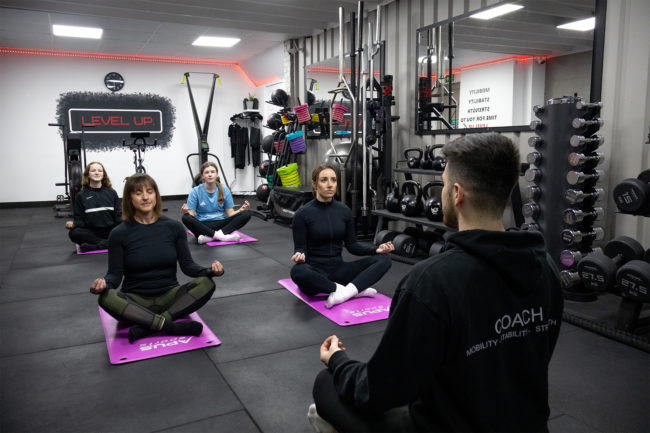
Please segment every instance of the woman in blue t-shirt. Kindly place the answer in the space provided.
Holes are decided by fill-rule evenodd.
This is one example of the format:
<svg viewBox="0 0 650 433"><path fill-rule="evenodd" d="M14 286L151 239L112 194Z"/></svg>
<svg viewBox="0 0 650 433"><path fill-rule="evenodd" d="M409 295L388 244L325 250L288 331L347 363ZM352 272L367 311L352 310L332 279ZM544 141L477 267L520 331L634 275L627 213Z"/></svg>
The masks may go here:
<svg viewBox="0 0 650 433"><path fill-rule="evenodd" d="M233 232L244 226L250 219L250 215L247 211L250 207L248 200L236 212L233 208L234 204L232 195L229 189L219 183L217 165L213 162L205 162L201 167L201 178L203 183L195 187L191 190L186 203L180 208L183 214L182 219L183 224L196 236L199 244L214 241L238 241L240 236Z"/></svg>

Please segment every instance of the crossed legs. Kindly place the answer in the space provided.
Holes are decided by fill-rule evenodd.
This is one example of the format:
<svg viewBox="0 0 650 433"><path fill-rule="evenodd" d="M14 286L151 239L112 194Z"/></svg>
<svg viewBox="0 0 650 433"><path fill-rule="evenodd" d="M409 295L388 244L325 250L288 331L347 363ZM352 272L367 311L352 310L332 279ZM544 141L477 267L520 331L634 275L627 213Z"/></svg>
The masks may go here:
<svg viewBox="0 0 650 433"><path fill-rule="evenodd" d="M129 333L129 338L131 342L157 331L162 331L174 335L200 335L203 326L198 322L174 322L178 319L198 310L210 299L215 289L215 283L209 277L199 277L188 283L175 287L158 297L148 297L140 295L122 292L116 289L105 290L99 297L99 305L118 321L132 323Z"/></svg>

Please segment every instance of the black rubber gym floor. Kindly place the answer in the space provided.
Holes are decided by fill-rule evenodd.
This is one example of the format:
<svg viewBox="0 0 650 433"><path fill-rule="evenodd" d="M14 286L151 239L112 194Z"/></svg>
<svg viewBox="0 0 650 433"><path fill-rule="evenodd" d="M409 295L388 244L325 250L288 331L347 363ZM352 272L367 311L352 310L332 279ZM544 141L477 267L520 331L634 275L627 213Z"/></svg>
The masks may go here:
<svg viewBox="0 0 650 433"><path fill-rule="evenodd" d="M379 341L385 321L343 328L325 319L275 283L289 274L292 245L290 228L255 218L242 230L260 242L220 247L199 246L189 241L195 261L205 264L216 258L223 263L227 273L216 281L218 287L211 301L199 313L222 342L221 346L116 366L110 364L97 310L97 298L88 292L89 282L105 273L107 254L76 256L61 219L54 219L51 207L0 209L0 432L34 432L311 432L306 416L313 379L322 366L318 358L318 347L324 338L335 333L342 338L352 358L367 360ZM650 432L650 354L564 323L550 370L550 432ZM375 287L391 297L397 283L411 266L395 262L389 272ZM166 201L169 217L180 219L180 201ZM189 279L179 274L180 282Z"/></svg>

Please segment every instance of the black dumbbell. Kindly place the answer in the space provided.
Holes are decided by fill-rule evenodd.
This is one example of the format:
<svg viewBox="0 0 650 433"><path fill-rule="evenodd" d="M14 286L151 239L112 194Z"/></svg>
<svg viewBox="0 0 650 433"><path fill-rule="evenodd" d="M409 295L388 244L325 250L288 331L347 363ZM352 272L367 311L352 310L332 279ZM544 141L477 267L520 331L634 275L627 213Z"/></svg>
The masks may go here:
<svg viewBox="0 0 650 433"><path fill-rule="evenodd" d="M413 237L403 233L396 235L392 242L395 248L395 253L402 256L409 257L415 257L417 250L417 240Z"/></svg>
<svg viewBox="0 0 650 433"><path fill-rule="evenodd" d="M539 186L533 185L529 185L526 189L524 193L526 199L530 201L538 201L541 196L541 190Z"/></svg>
<svg viewBox="0 0 650 433"><path fill-rule="evenodd" d="M593 184L593 183L597 182L604 173L602 170L594 170L594 173L587 173L576 171L569 171L566 176L567 183L571 185L580 185L588 182Z"/></svg>
<svg viewBox="0 0 650 433"><path fill-rule="evenodd" d="M587 252L572 250L565 250L561 251L560 256L560 262L566 267L571 267L577 264L583 260L588 254L597 253L602 253L602 248L597 247Z"/></svg>
<svg viewBox="0 0 650 433"><path fill-rule="evenodd" d="M533 111L535 115L539 118L541 118L543 115L545 111L545 109L543 105L534 105L533 107Z"/></svg>
<svg viewBox="0 0 650 433"><path fill-rule="evenodd" d="M423 197L425 201L424 206L424 211L425 215L429 220L439 222L443 220L442 203L440 196L434 195L429 195L429 189L435 187L443 187L444 185L442 181L432 181L423 186L422 191Z"/></svg>
<svg viewBox="0 0 650 433"><path fill-rule="evenodd" d="M534 168L529 168L525 173L524 178L529 182L537 182L541 179L542 175L542 174L541 170Z"/></svg>
<svg viewBox="0 0 650 433"><path fill-rule="evenodd" d="M577 110L582 110L587 109L591 111L600 110L602 107L602 102L586 102L583 100L576 102L575 106Z"/></svg>
<svg viewBox="0 0 650 433"><path fill-rule="evenodd" d="M520 230L533 231L539 231L540 229L539 225L535 223L523 223L520 228Z"/></svg>
<svg viewBox="0 0 650 433"><path fill-rule="evenodd" d="M614 188L613 193L613 197L616 205L621 212L636 214L646 214L650 213L650 168L640 173L636 179L625 179Z"/></svg>
<svg viewBox="0 0 650 433"><path fill-rule="evenodd" d="M599 135L594 135L590 137L586 137L582 135L573 135L570 139L570 145L574 148L582 150L584 152L590 152L596 149L604 143L604 138Z"/></svg>
<svg viewBox="0 0 650 433"><path fill-rule="evenodd" d="M565 199L568 203L573 204L582 203L590 200L594 202L600 198L604 196L604 188L597 188L590 192L586 192L579 190L574 189L570 189L565 191Z"/></svg>
<svg viewBox="0 0 650 433"><path fill-rule="evenodd" d="M404 231L404 233L416 239L417 243L417 249L424 254L427 255L429 254L431 245L438 242L442 242L444 244L443 232L436 230L429 230L427 231L419 229L415 227L407 227Z"/></svg>
<svg viewBox="0 0 650 433"><path fill-rule="evenodd" d="M599 118L590 119L578 118L574 118L572 121L573 128L577 131L582 132L586 135L591 135L600 129L605 123Z"/></svg>
<svg viewBox="0 0 650 433"><path fill-rule="evenodd" d="M531 164L539 166L540 163L542 159L542 157L541 153L537 151L533 151L533 152L528 153L526 159L529 164Z"/></svg>
<svg viewBox="0 0 650 433"><path fill-rule="evenodd" d="M422 158L423 154L423 150L418 148L412 148L404 150L404 155L407 160L407 164L408 168L415 169L420 167L420 162ZM416 156L409 155L414 152L418 153Z"/></svg>
<svg viewBox="0 0 650 433"><path fill-rule="evenodd" d="M578 244L584 241L590 241L599 240L603 239L604 235L604 230L599 227L595 227L592 231L588 232L576 231L578 230L564 229L561 233L561 237L563 242L568 245L573 245Z"/></svg>
<svg viewBox="0 0 650 433"><path fill-rule="evenodd" d="M378 246L382 244L393 240L393 239L400 233L389 230L382 230L378 232L377 232L374 238L374 246Z"/></svg>
<svg viewBox="0 0 650 433"><path fill-rule="evenodd" d="M603 207L598 207L589 212L571 208L564 210L562 217L564 222L569 225L574 225L580 223L584 221L592 222L596 220L600 220L604 215Z"/></svg>
<svg viewBox="0 0 650 433"><path fill-rule="evenodd" d="M615 282L617 269L627 262L642 258L644 254L644 250L640 243L634 239L626 236L618 236L607 243L603 253L597 254L590 254L578 263L577 269L584 286L599 292L605 291L613 286Z"/></svg>
<svg viewBox="0 0 650 433"><path fill-rule="evenodd" d="M528 202L530 203L525 203L522 207L522 212L524 216L524 217L533 219L534 220L538 219L541 211L540 208L538 204L533 202Z"/></svg>
<svg viewBox="0 0 650 433"><path fill-rule="evenodd" d="M421 215L423 211L422 192L421 186L418 182L411 180L407 180L402 185L401 193L403 194L400 202L401 212L403 215L411 217L416 217ZM412 186L415 190L415 194L406 194L406 188Z"/></svg>
<svg viewBox="0 0 650 433"><path fill-rule="evenodd" d="M543 125L542 121L538 120L532 120L530 124L530 129L537 132L541 131L543 129Z"/></svg>
<svg viewBox="0 0 650 433"><path fill-rule="evenodd" d="M580 168L585 169L589 169L597 166L603 163L605 158L603 153L595 153L591 155L587 155L580 153L573 152L569 154L568 159L569 165Z"/></svg>
<svg viewBox="0 0 650 433"><path fill-rule="evenodd" d="M632 260L620 267L616 274L616 281L619 289L622 296L639 302L650 302L650 263L642 260Z"/></svg>
<svg viewBox="0 0 650 433"><path fill-rule="evenodd" d="M562 287L565 289L575 286L580 283L579 273L568 270L564 270L560 272L560 279Z"/></svg>
<svg viewBox="0 0 650 433"><path fill-rule="evenodd" d="M542 146L543 142L543 139L539 136L530 136L528 140L528 145L537 149L538 149Z"/></svg>

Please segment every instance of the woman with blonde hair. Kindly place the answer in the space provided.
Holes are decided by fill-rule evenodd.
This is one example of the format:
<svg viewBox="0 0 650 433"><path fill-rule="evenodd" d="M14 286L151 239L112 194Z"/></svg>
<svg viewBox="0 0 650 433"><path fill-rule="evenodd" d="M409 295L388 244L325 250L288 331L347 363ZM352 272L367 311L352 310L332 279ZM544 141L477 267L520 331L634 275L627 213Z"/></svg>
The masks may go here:
<svg viewBox="0 0 650 433"><path fill-rule="evenodd" d="M234 231L244 226L250 219L250 215L247 211L250 207L248 200L235 212L232 194L227 186L221 185L218 179L218 171L215 163L209 161L202 164L200 172L202 183L191 190L186 203L182 207L182 223L196 236L198 244L202 244L212 241L238 241L240 237Z"/></svg>
<svg viewBox="0 0 650 433"><path fill-rule="evenodd" d="M99 305L119 321L132 323L128 336L130 343L160 330L172 335L201 335L203 327L200 322L191 321L175 322L179 319L199 309L209 300L216 287L211 277L224 275L223 265L215 260L210 267L202 267L193 261L188 245L185 230L179 222L162 215L162 202L156 182L149 175L137 173L126 179L123 195L123 223L110 234L109 241L109 253L108 270L105 277L95 279L90 288L91 293L99 294ZM180 286L176 277L178 263L183 274L195 279Z"/></svg>
<svg viewBox="0 0 650 433"><path fill-rule="evenodd" d="M82 179L82 189L77 196L74 205L74 220L66 222L66 228L70 229L69 236L72 241L80 246L82 252L93 250L106 249L110 232L121 222L121 213L120 200L116 192L112 187L110 179L103 165L96 161L88 164L85 168Z"/></svg>

